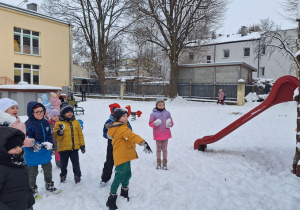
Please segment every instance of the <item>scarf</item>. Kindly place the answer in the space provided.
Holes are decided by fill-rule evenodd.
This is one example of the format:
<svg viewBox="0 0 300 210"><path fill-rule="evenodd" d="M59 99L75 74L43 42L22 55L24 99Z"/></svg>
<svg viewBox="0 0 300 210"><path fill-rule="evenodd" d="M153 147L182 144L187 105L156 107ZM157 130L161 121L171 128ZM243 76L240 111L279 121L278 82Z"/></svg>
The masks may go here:
<svg viewBox="0 0 300 210"><path fill-rule="evenodd" d="M20 168L25 166L26 164L24 157L24 152L23 150L20 154L14 155L2 152L0 152L0 165L3 165L11 167L15 167Z"/></svg>

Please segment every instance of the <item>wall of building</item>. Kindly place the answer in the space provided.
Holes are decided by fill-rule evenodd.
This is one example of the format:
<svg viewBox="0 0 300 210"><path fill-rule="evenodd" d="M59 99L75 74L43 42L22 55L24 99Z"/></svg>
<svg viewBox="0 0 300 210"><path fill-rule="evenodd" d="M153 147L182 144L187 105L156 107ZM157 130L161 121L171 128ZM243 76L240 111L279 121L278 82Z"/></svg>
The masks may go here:
<svg viewBox="0 0 300 210"><path fill-rule="evenodd" d="M40 66L40 75L39 84L42 85L56 86L58 87L70 85L70 56L69 41L69 26L66 24L60 23L12 10L0 7L0 26L1 24L0 42L1 46L0 51L0 75L14 80L14 63L28 64ZM40 46L40 55L36 55L22 54L14 52L14 27L16 27L33 31L39 32Z"/></svg>

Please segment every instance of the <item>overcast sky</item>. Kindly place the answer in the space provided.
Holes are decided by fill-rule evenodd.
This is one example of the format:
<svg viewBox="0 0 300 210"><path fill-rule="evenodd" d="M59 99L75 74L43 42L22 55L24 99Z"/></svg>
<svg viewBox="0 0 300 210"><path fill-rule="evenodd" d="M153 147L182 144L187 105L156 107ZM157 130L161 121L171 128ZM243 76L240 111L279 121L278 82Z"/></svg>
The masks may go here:
<svg viewBox="0 0 300 210"><path fill-rule="evenodd" d="M241 26L248 26L254 24L258 24L259 20L269 18L275 22L276 24L281 26L281 29L296 28L297 26L296 21L294 25L290 21L285 20L278 14L283 12L282 11L278 2L280 2L283 0L229 0L232 2L228 6L228 10L226 15L224 19L223 27L218 30L218 33L229 34L236 33ZM26 4L31 3L36 3L40 5L44 0L28 0L28 2L23 4L21 0L0 0L0 2L10 4L16 6L21 3L23 8L26 8Z"/></svg>

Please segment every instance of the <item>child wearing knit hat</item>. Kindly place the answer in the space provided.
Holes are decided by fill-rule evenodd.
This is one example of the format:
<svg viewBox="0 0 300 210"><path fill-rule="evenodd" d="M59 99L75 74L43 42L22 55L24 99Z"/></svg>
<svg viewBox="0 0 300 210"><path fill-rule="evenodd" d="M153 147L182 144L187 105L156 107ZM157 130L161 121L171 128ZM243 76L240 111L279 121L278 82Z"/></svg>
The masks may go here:
<svg viewBox="0 0 300 210"><path fill-rule="evenodd" d="M150 116L149 122L149 126L153 128L153 137L156 142L157 165L156 169L162 169L167 170L167 153L168 139L172 137L170 129L173 125L174 124L171 116L170 112L165 109L165 104L164 99L160 97L156 99L155 106ZM161 152L163 157L163 161L161 161ZM163 165L160 164L163 163Z"/></svg>
<svg viewBox="0 0 300 210"><path fill-rule="evenodd" d="M25 138L25 136L23 132L17 129L5 126L0 127L1 136L0 141L0 202L1 209L31 209L35 201L29 185L28 178L29 180L28 172L28 168L24 159L24 152L22 149L23 142Z"/></svg>
<svg viewBox="0 0 300 210"><path fill-rule="evenodd" d="M114 123L114 119L113 114L115 109L117 108L121 108L121 106L117 103L109 104L110 112L111 113L108 120L104 123L103 132L103 136L106 140L107 138L107 147L106 160L103 167L103 171L101 176L101 180L99 186L102 187L106 186L106 185L111 178L114 164L113 153L112 139L107 134L108 129L106 127L107 123L108 124ZM127 126L132 130L131 124L128 122L127 121Z"/></svg>
<svg viewBox="0 0 300 210"><path fill-rule="evenodd" d="M115 122L110 124L105 124L108 129L108 135L112 138L113 154L115 169L115 176L110 190L110 194L107 201L106 206L112 209L118 209L116 205L117 195L117 191L121 183L121 192L120 196L127 198L127 201L129 201L129 195L128 197L129 189L129 181L132 175L130 161L138 158L135 148L137 144L144 147L144 152L148 153L152 153L151 149L147 142L138 135L137 135L130 130L127 125L128 121L128 110L120 108L115 108L113 115Z"/></svg>
<svg viewBox="0 0 300 210"><path fill-rule="evenodd" d="M56 93L52 92L51 93L51 100L50 98L51 107L55 108L59 113L60 111L60 107L62 102L61 101L57 95ZM50 118L51 120L51 117Z"/></svg>
<svg viewBox="0 0 300 210"><path fill-rule="evenodd" d="M20 121L20 119L18 116L18 108L19 106L17 102L16 101L9 98L1 98L0 101L0 110L4 112L9 114L16 119L15 122L10 125L12 127L21 130L25 135L26 136L26 128L24 123ZM27 136L24 141L24 147L31 147L31 145L34 140L35 139L27 138Z"/></svg>
<svg viewBox="0 0 300 210"><path fill-rule="evenodd" d="M49 111L49 117L50 119L48 120L50 127L50 128L52 132L53 133L56 122L59 120L59 115L60 115L59 111L52 107L51 107ZM57 150L57 142L55 138L54 137L53 135L53 142L55 154L55 159L56 165L59 169L61 167L61 163L59 154Z"/></svg>
<svg viewBox="0 0 300 210"><path fill-rule="evenodd" d="M61 112L59 117L59 121L56 122L53 133L54 137L57 141L57 151L59 152L61 163L61 167L60 180L62 184L66 181L67 173L67 168L69 159L71 160L73 167L74 180L77 185L81 180L81 171L79 161L79 156L78 151L81 150L82 154L86 153L85 152L85 144L84 137L82 131L81 126L78 120L76 120L74 115L74 111L72 107L68 105L62 107Z"/></svg>

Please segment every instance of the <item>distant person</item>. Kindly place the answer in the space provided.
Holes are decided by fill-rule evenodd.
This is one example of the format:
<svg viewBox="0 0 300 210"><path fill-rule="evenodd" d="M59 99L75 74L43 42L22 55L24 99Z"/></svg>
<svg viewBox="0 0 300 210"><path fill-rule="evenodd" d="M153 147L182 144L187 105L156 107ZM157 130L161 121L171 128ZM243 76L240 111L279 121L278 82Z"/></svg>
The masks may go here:
<svg viewBox="0 0 300 210"><path fill-rule="evenodd" d="M268 81L267 80L264 90L264 94L268 94L270 92L271 88L270 82Z"/></svg>
<svg viewBox="0 0 300 210"><path fill-rule="evenodd" d="M65 102L64 98L61 94L61 90L57 90L57 95L61 101L61 105L64 101Z"/></svg>
<svg viewBox="0 0 300 210"><path fill-rule="evenodd" d="M114 179L110 190L110 194L106 203L106 206L110 209L118 209L116 205L117 196L117 191L121 183L121 192L120 196L125 197L129 201L128 193L129 191L129 181L132 175L131 170L131 160L137 159L138 157L135 149L137 144L144 147L144 152L148 153L152 153L151 149L147 142L139 136L132 132L132 130L127 126L128 118L128 113L126 109L116 108L113 113L114 119L114 123L106 124L108 130L107 134L112 138L114 165L116 166Z"/></svg>
<svg viewBox="0 0 300 210"><path fill-rule="evenodd" d="M87 88L85 84L83 84L80 86L81 98L82 96L82 101L86 101L86 90Z"/></svg>
<svg viewBox="0 0 300 210"><path fill-rule="evenodd" d="M149 122L149 126L153 128L153 137L156 142L156 150L157 164L156 169L160 169L167 170L167 155L168 139L172 138L170 128L174 125L170 112L165 109L165 103L163 98L157 98L155 105L156 105L152 112L150 116ZM161 157L162 155L163 159L161 161Z"/></svg>
<svg viewBox="0 0 300 210"><path fill-rule="evenodd" d="M59 113L60 111L60 107L62 102L61 101L57 95L56 93L52 92L51 93L51 100L50 98L51 107L52 107L58 111ZM51 120L51 117L50 118Z"/></svg>
<svg viewBox="0 0 300 210"><path fill-rule="evenodd" d="M223 97L225 97L224 93L222 89L219 89L218 99L217 104L220 103L223 105L224 105L224 102L225 98Z"/></svg>

